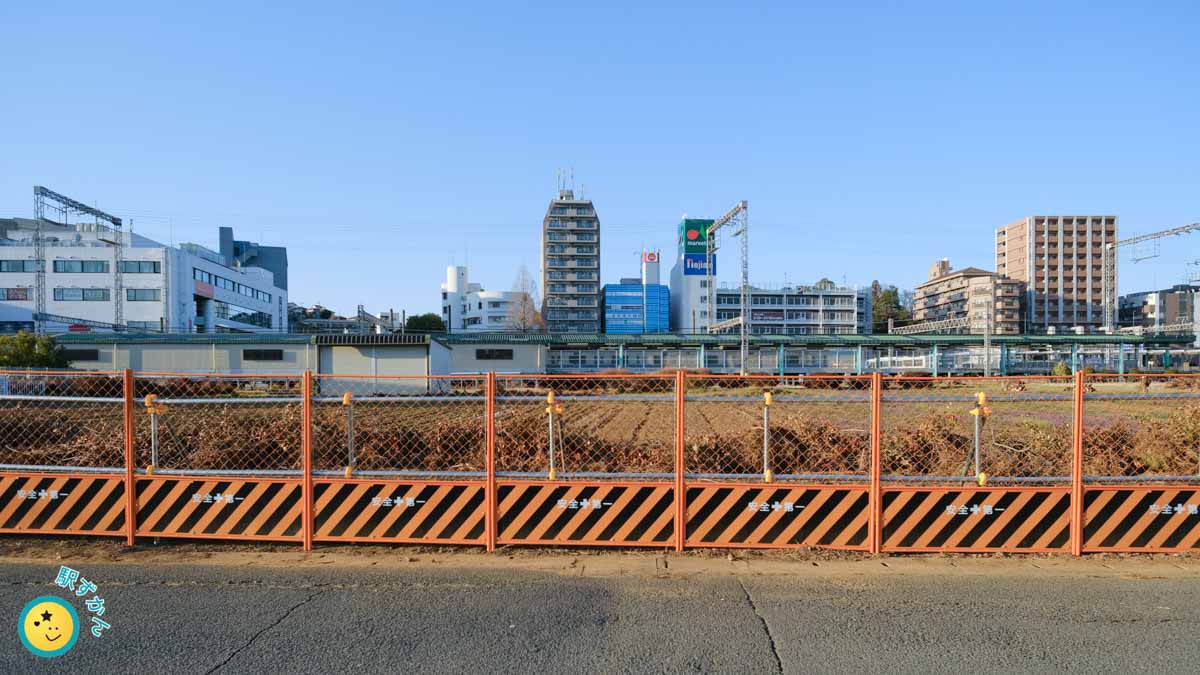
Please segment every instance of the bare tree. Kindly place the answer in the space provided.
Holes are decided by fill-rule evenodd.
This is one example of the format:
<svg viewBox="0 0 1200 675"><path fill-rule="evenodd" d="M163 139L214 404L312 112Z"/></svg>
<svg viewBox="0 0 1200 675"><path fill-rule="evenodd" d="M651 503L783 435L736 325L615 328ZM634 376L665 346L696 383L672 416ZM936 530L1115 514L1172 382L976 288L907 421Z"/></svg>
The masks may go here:
<svg viewBox="0 0 1200 675"><path fill-rule="evenodd" d="M544 327L544 322L540 313L537 308L537 284L524 264L518 270L512 289L513 296L509 304L507 316L511 329L524 333L539 330Z"/></svg>

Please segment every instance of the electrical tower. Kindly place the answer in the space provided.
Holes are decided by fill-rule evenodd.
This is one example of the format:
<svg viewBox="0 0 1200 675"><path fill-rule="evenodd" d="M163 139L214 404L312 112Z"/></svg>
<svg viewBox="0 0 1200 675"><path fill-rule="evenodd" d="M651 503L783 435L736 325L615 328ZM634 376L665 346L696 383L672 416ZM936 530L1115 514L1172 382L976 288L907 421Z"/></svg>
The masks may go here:
<svg viewBox="0 0 1200 675"><path fill-rule="evenodd" d="M740 326L740 373L745 376L749 350L748 322L750 310L748 260L748 200L742 200L708 227L706 234L706 275L709 332L713 333L736 324ZM716 323L716 295L713 256L718 248L717 235L722 227L733 228L733 236L740 237L741 255L740 316L735 320Z"/></svg>
<svg viewBox="0 0 1200 675"><path fill-rule="evenodd" d="M76 224L81 230L94 232L99 240L114 246L114 326L123 326L123 277L122 270L124 239L123 224L121 219L43 187L33 186L34 198L35 231L34 235L35 265L35 309L34 313L35 333L43 333L46 314L46 281L45 224L69 226L70 216L89 215L95 219L93 223ZM54 221L47 217L47 210L58 213L60 220Z"/></svg>
<svg viewBox="0 0 1200 675"><path fill-rule="evenodd" d="M1111 333L1116 329L1117 279L1117 249L1122 246L1127 246L1149 241L1154 241L1169 236L1175 236L1185 234L1193 231L1200 230L1200 223L1191 224L1138 236L1105 245L1103 249L1102 262L1103 275L1102 280L1102 298L1104 321L1104 327Z"/></svg>

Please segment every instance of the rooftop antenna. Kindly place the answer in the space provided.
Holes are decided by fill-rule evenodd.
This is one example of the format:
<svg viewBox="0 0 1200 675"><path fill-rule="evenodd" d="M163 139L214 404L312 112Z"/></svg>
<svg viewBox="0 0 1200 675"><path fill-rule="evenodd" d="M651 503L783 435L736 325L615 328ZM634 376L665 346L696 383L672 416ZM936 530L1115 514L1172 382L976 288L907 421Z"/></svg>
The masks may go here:
<svg viewBox="0 0 1200 675"><path fill-rule="evenodd" d="M575 185L575 181L573 167L574 166L570 167L570 178L571 190L574 191Z"/></svg>
<svg viewBox="0 0 1200 675"><path fill-rule="evenodd" d="M586 198L586 184L581 183L580 188L580 194L579 199L581 200L585 200Z"/></svg>

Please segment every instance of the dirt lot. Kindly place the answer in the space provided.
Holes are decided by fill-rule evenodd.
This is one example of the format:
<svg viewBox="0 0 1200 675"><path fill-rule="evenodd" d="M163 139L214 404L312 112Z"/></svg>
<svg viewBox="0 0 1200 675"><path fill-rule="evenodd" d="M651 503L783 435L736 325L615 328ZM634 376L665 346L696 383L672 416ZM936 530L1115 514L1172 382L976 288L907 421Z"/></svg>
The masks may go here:
<svg viewBox="0 0 1200 675"><path fill-rule="evenodd" d="M1072 425L1071 385L1065 381L1005 381L889 382L881 420L884 474L973 476L973 394L985 390L992 398L982 437L983 470L991 476L1067 476L1070 472ZM688 472L756 475L762 472L763 392L773 392L767 434L774 473L865 475L869 467L871 406L857 380L834 379L815 386L747 385L726 381L689 387L685 421ZM670 472L674 470L674 403L668 394L633 380L606 387L584 380L559 384L555 439L560 471ZM210 403L169 405L159 414L158 467L165 469L299 469L301 402L258 400L292 392L225 388ZM1110 382L1092 384L1088 395L1160 396L1164 398L1093 399L1085 403L1085 473L1092 475L1197 475L1200 452L1200 399L1177 397L1195 390L1162 382ZM358 469L414 469L436 471L481 471L484 464L484 405L482 400L371 400L372 391L357 391L354 406L354 437ZM17 464L120 467L123 463L123 421L120 403L45 400L6 401L0 408L0 463ZM506 385L505 397L497 403L497 468L502 471L546 471L550 432L544 399L547 381L541 387ZM347 408L334 398L314 405L314 467L336 471L347 464ZM137 465L150 465L151 415L140 405L136 411ZM478 398L476 383L456 394ZM207 388L197 394L215 395Z"/></svg>

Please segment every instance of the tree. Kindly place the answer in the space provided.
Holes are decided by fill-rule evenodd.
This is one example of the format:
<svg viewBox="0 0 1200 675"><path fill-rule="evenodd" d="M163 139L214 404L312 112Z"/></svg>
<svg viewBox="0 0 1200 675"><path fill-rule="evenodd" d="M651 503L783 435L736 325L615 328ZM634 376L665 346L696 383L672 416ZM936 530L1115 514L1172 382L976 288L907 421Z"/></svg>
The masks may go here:
<svg viewBox="0 0 1200 675"><path fill-rule="evenodd" d="M70 365L62 347L55 344L53 338L46 336L37 336L25 331L20 331L14 335L0 336L0 367L7 368L64 368Z"/></svg>
<svg viewBox="0 0 1200 675"><path fill-rule="evenodd" d="M508 307L507 316L510 327L514 330L524 333L543 329L545 324L542 317L537 308L537 285L525 265L520 265L512 289L513 295Z"/></svg>
<svg viewBox="0 0 1200 675"><path fill-rule="evenodd" d="M898 324L911 321L911 313L903 307L900 301L899 291L895 285L883 286L877 280L872 283L871 287L873 318L873 324L881 327L887 325L889 318Z"/></svg>
<svg viewBox="0 0 1200 675"><path fill-rule="evenodd" d="M405 327L406 331L417 332L444 332L446 328L444 322L440 316L431 312L423 314L407 316Z"/></svg>

